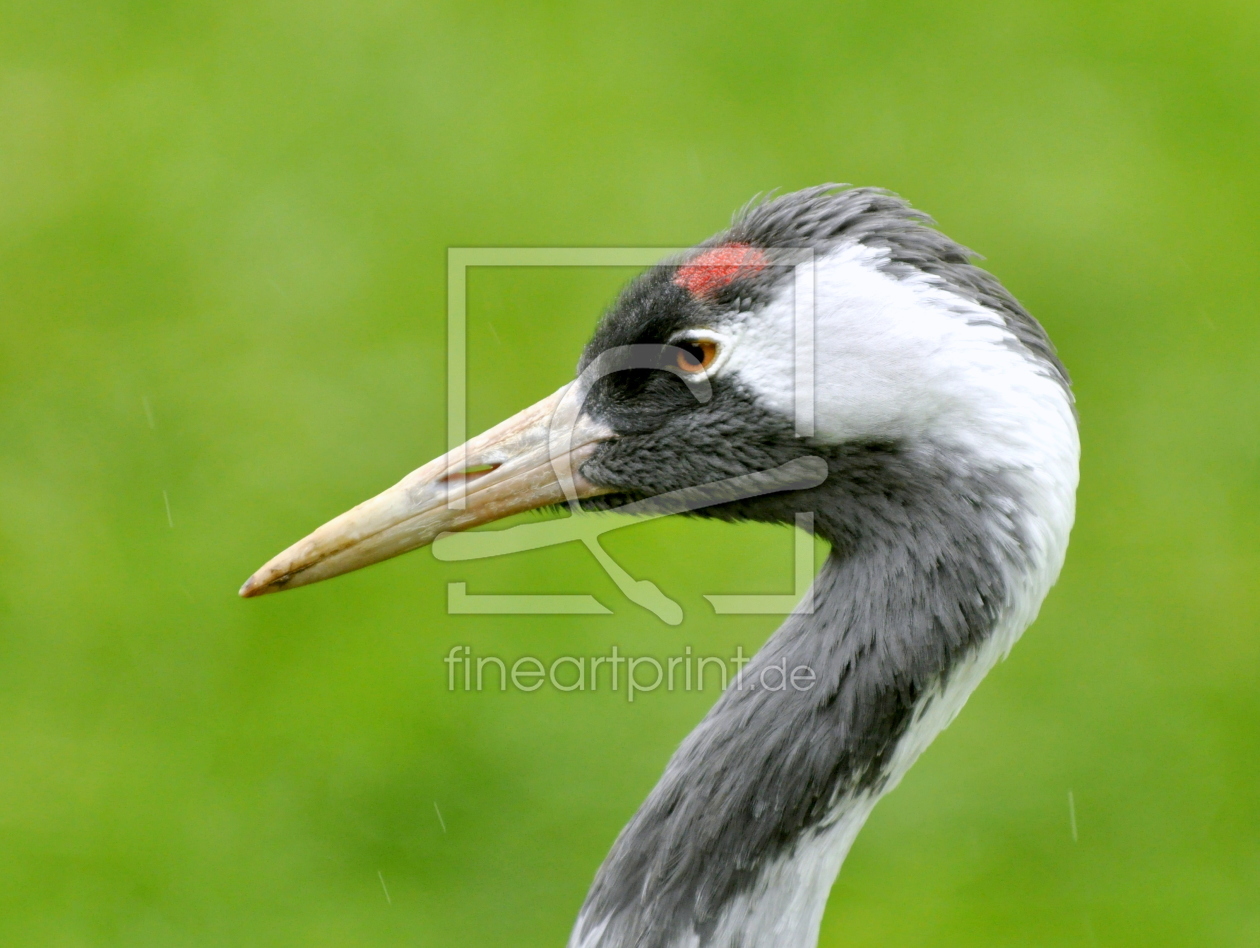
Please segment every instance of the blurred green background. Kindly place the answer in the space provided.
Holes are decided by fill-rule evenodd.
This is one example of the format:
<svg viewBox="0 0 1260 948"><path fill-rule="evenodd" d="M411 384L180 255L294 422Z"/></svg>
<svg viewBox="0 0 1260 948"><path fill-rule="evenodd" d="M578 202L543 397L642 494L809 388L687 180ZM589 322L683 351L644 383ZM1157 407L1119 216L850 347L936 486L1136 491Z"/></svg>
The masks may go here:
<svg viewBox="0 0 1260 948"><path fill-rule="evenodd" d="M714 617L702 594L790 589L789 532L670 519L610 533L606 546L634 576L652 578L687 611L676 629L627 602L579 545L488 561L440 564L428 550L300 592L243 603L234 590L257 565L312 528L445 449L445 257L448 246L683 246L713 233L755 192L838 180L897 189L977 251L1050 330L1075 377L1085 447L1078 522L1065 572L1037 624L867 825L834 889L821 944L967 946L1260 945L1260 420L1259 221L1260 5L1235 2L424 4L386 0L0 1L0 943L18 946L560 946L606 848L715 695L448 693L442 659L456 643L498 655L715 653L760 645L776 617ZM472 273L469 291L470 432L483 428L566 382L590 328L629 271L489 269ZM469 592L592 592L614 610L609 617L448 616L447 582L466 581Z"/></svg>

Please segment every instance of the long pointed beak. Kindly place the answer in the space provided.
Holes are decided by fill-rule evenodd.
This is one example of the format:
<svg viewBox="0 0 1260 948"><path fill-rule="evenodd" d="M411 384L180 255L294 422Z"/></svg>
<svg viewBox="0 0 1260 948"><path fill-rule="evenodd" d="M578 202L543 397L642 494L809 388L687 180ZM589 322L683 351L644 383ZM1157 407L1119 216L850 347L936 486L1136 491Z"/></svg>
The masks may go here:
<svg viewBox="0 0 1260 948"><path fill-rule="evenodd" d="M527 510L608 492L584 480L577 469L612 432L581 412L576 383L572 383L445 455L427 463L390 488L328 522L269 561L240 588L241 597L253 597L327 579L432 543L441 533L461 531Z"/></svg>

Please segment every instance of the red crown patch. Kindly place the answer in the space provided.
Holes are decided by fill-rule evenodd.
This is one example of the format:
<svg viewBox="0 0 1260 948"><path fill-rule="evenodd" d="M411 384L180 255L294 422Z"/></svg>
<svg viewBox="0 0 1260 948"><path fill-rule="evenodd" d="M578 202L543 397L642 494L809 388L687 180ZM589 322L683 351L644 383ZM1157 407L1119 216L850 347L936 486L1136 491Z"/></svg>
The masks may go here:
<svg viewBox="0 0 1260 948"><path fill-rule="evenodd" d="M710 296L737 279L763 270L769 264L763 252L747 244L733 243L707 250L688 263L680 267L674 277L673 282L698 297Z"/></svg>

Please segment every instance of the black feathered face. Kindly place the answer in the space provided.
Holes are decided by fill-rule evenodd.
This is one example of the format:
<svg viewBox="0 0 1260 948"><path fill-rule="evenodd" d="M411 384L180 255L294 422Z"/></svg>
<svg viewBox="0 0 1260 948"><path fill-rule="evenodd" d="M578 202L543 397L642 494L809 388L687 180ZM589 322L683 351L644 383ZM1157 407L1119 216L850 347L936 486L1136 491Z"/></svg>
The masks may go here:
<svg viewBox="0 0 1260 948"><path fill-rule="evenodd" d="M664 493L765 471L810 453L810 446L795 436L792 419L761 404L736 375L722 371L734 340L734 327L769 289L765 270L723 282L698 297L687 284L688 268L660 267L632 282L599 325L579 364L579 380L588 388L583 410L614 433L581 468L585 478L613 492L585 502L588 508L604 509ZM722 511L705 508L695 512L723 515Z"/></svg>

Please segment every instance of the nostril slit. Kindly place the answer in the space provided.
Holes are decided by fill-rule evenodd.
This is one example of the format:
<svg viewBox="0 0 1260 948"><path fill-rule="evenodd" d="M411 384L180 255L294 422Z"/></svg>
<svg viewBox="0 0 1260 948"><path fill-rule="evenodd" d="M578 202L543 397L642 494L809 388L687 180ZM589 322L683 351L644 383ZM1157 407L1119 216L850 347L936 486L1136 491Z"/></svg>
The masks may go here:
<svg viewBox="0 0 1260 948"><path fill-rule="evenodd" d="M471 465L467 467L462 471L453 473L441 479L444 481L461 480L469 481L495 470L501 465L497 464L481 464L477 465Z"/></svg>

